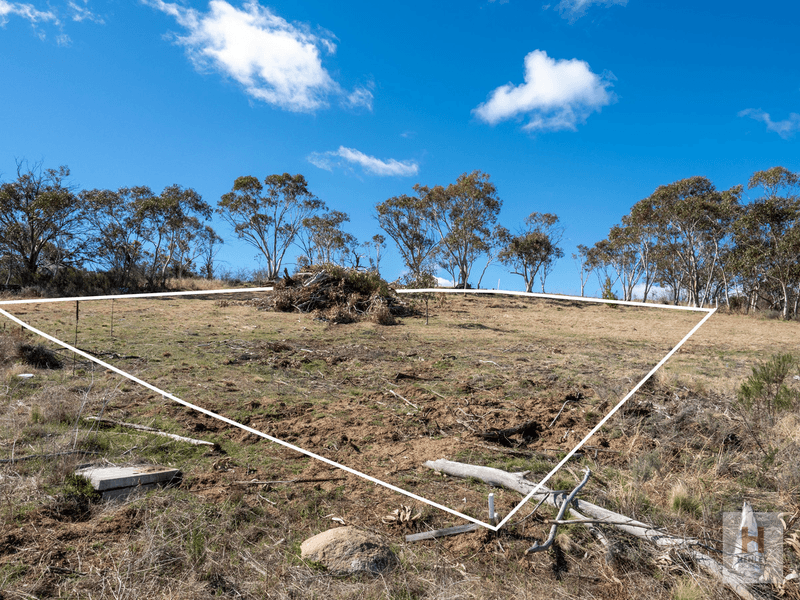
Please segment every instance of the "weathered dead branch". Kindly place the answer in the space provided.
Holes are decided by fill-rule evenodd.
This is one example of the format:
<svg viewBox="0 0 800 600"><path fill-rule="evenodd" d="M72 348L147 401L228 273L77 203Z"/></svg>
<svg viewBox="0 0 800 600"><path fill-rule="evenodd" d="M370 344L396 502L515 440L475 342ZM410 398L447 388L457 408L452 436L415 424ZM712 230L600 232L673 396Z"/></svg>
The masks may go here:
<svg viewBox="0 0 800 600"><path fill-rule="evenodd" d="M406 535L404 540L407 542L412 542L425 540L471 532L479 529L483 526L476 524L470 524L445 528L421 533Z"/></svg>
<svg viewBox="0 0 800 600"><path fill-rule="evenodd" d="M147 426L129 423L103 418L94 417L90 416L85 419L98 422L105 425L118 426L143 431L155 435L169 438L174 440L196 445L203 445L215 447L215 443L206 441L177 435L157 430Z"/></svg>
<svg viewBox="0 0 800 600"><path fill-rule="evenodd" d="M577 494L587 483L591 474L591 470L587 469L583 479L561 503L559 509L556 519L552 524L550 532L544 544L540 544L537 542L532 546L526 550L525 554L540 552L549 549L552 545L555 539L558 527L564 516L567 509L573 502ZM558 503L555 494L552 498Z"/></svg>
<svg viewBox="0 0 800 600"><path fill-rule="evenodd" d="M671 535L644 523L579 499L574 499L572 512L580 519L590 518L613 526L617 529L641 539L645 539L659 547L680 550L686 553L694 563L727 586L745 600L756 600L760 597L750 589L747 581L695 547L702 545L697 539ZM427 461L424 466L442 473L461 478L475 478L489 484L514 490L526 496L535 489L536 484L523 478L526 473L511 473L494 468L471 465L441 459L434 461ZM556 494L542 486L531 499L542 500L554 507L560 507Z"/></svg>

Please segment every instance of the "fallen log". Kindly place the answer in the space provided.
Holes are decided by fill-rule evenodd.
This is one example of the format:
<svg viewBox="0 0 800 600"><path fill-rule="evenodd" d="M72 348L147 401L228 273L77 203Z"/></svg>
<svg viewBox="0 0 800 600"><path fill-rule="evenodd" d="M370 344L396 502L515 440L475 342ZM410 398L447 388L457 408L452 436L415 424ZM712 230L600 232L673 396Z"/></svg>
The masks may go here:
<svg viewBox="0 0 800 600"><path fill-rule="evenodd" d="M760 595L751 591L747 581L714 559L692 546L702 546L698 539L672 535L659 530L645 523L635 520L580 499L574 499L573 504L580 515L573 511L579 519L596 519L634 536L648 541L661 548L679 549L686 552L695 563L732 590L744 600L758 600ZM523 478L527 472L511 473L494 468L471 465L440 459L425 462L424 466L441 473L461 478L474 478L495 486L508 488L526 496L535 489L536 484ZM542 486L532 499L541 500L556 508L560 507L560 495Z"/></svg>

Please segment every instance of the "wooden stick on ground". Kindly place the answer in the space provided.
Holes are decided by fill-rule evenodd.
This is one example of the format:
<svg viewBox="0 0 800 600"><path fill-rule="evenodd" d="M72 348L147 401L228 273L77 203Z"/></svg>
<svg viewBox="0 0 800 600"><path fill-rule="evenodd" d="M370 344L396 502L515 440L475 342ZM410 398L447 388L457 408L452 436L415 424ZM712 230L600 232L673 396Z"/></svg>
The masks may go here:
<svg viewBox="0 0 800 600"><path fill-rule="evenodd" d="M407 403L409 405L418 410L419 410L419 407L391 389L387 390L393 395Z"/></svg>
<svg viewBox="0 0 800 600"><path fill-rule="evenodd" d="M404 539L408 542L411 542L437 538L442 537L475 531L479 529L482 525L474 524L469 524L430 531L414 534L406 535Z"/></svg>
<svg viewBox="0 0 800 600"><path fill-rule="evenodd" d="M119 426L147 432L152 434L195 445L205 445L215 447L216 443L186 437L157 430L147 426L123 422L103 418L93 417L86 417L87 420L95 421L102 424L109 425Z"/></svg>

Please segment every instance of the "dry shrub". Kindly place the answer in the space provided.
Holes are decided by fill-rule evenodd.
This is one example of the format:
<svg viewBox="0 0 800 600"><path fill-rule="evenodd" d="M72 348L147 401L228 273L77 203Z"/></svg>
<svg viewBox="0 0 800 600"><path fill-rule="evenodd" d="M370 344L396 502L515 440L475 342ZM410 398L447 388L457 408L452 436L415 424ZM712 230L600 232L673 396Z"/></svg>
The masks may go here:
<svg viewBox="0 0 800 600"><path fill-rule="evenodd" d="M346 306L336 304L324 310L320 311L322 318L332 323L339 324L345 324L355 322L356 320Z"/></svg>
<svg viewBox="0 0 800 600"><path fill-rule="evenodd" d="M294 310L293 299L293 294L285 288L281 289L276 289L273 293L273 310L280 312L290 312Z"/></svg>
<svg viewBox="0 0 800 600"><path fill-rule="evenodd" d="M62 362L55 352L51 350L42 344L33 345L29 344L22 344L19 348L19 352L21 356L28 365L41 369L60 369L62 366Z"/></svg>
<svg viewBox="0 0 800 600"><path fill-rule="evenodd" d="M383 306L379 308L372 313L370 317L372 321L380 325L389 326L397 324L397 320L388 307Z"/></svg>
<svg viewBox="0 0 800 600"><path fill-rule="evenodd" d="M688 577L683 577L676 582L672 589L672 598L675 600L703 600L709 597L700 585L695 581Z"/></svg>
<svg viewBox="0 0 800 600"><path fill-rule="evenodd" d="M670 504L672 508L676 513L697 518L702 517L702 506L699 500L693 495L689 491L684 483L679 480L672 488L670 492Z"/></svg>

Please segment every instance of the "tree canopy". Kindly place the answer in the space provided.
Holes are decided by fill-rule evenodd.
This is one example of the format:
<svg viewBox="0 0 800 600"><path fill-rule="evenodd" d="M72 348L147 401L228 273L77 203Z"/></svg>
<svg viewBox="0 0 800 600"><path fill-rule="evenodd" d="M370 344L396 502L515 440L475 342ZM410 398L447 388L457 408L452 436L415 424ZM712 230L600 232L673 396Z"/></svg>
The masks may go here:
<svg viewBox="0 0 800 600"><path fill-rule="evenodd" d="M505 231L500 235L503 247L498 257L501 262L513 269L512 273L523 277L526 292L531 292L535 278L539 273L543 292L546 278L545 272L555 261L563 256L563 250L557 246L563 233L557 214L533 212L525 220L525 227L520 230L516 236Z"/></svg>
<svg viewBox="0 0 800 600"><path fill-rule="evenodd" d="M436 186L432 188L418 186L414 188L423 200L427 209L427 217L439 238L436 253L437 263L450 274L456 287L466 287L474 264L480 255L490 251L493 234L493 228L497 222L502 203L497 194L495 186L491 183L489 174L477 170L459 176L455 182L446 186Z"/></svg>
<svg viewBox="0 0 800 600"><path fill-rule="evenodd" d="M432 256L437 246L429 213L429 205L425 195L409 196L405 194L388 199L376 205L377 219L380 226L394 241L405 265L413 278L419 278L429 265ZM417 185L414 190L418 190L422 187Z"/></svg>
<svg viewBox="0 0 800 600"><path fill-rule="evenodd" d="M303 175L284 173L267 176L263 183L254 176L243 176L236 179L232 191L223 195L218 205L217 213L232 226L237 237L257 249L266 260L267 279L274 279L278 277L285 254L303 226L303 221L325 207L324 203L310 192Z"/></svg>
<svg viewBox="0 0 800 600"><path fill-rule="evenodd" d="M85 206L68 182L70 171L68 167L62 166L57 169L43 169L41 162L30 165L24 161L17 161L17 178L13 181L0 183L0 248L12 255L17 263L9 268L17 267L22 282L29 283L34 281L40 268L46 265L56 270L63 265L80 263L85 242L84 236Z"/></svg>

